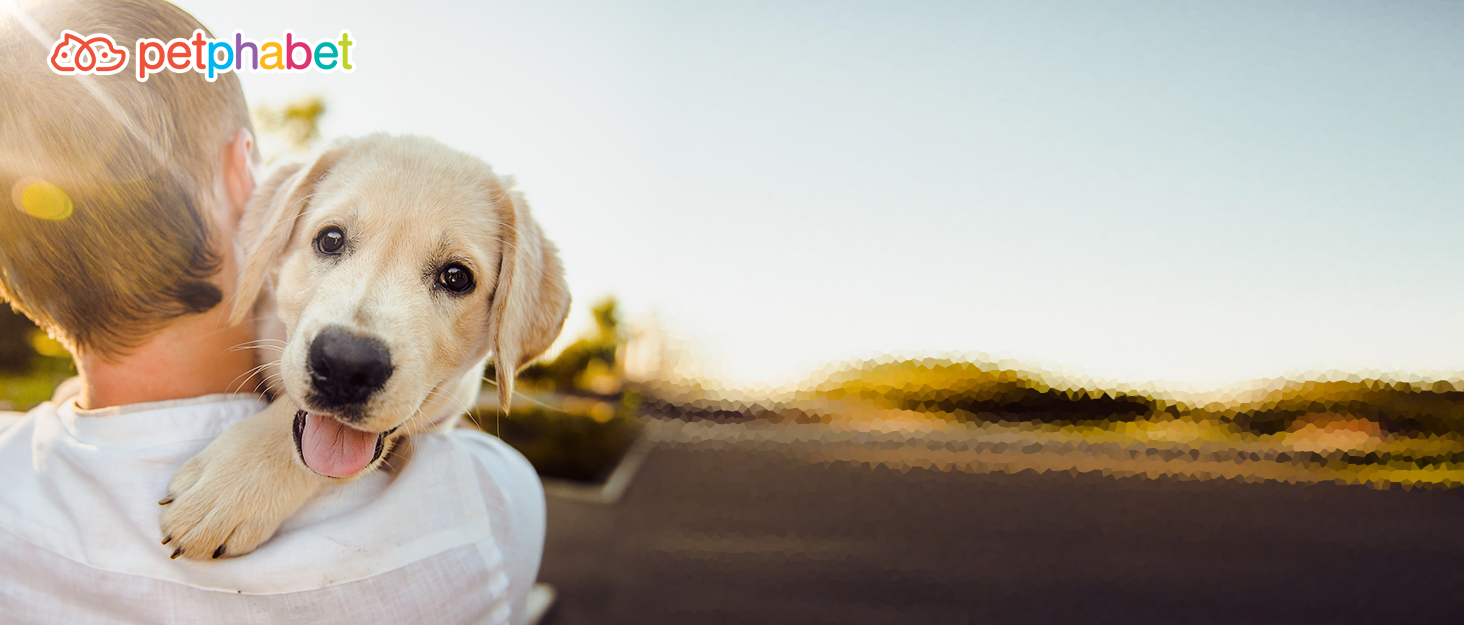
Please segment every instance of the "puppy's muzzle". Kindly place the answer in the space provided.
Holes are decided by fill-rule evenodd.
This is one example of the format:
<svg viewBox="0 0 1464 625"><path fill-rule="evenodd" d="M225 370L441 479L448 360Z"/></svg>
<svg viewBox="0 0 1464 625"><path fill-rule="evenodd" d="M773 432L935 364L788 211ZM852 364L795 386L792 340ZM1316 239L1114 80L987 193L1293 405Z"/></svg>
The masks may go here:
<svg viewBox="0 0 1464 625"><path fill-rule="evenodd" d="M389 350L384 343L374 338L351 333L340 327L332 326L324 329L316 335L309 348L307 362L313 394L312 401L324 409L355 407L364 403L374 394L382 389L393 372ZM355 411L346 411L342 416Z"/></svg>

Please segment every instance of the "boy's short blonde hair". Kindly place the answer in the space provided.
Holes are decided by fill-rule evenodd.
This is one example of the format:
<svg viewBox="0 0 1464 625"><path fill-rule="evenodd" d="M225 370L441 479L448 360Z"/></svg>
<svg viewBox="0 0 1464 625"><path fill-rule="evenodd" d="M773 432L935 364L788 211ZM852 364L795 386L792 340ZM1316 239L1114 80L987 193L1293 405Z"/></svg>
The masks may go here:
<svg viewBox="0 0 1464 625"><path fill-rule="evenodd" d="M211 207L224 148L240 128L252 128L241 87L234 73L222 73L211 83L198 73L159 72L140 83L130 70L107 76L60 76L48 69L49 48L64 28L83 34L110 34L119 46L134 51L136 38L187 38L203 26L180 8L159 0L71 0L31 5L10 16L0 13L0 294L76 352L89 352L110 359L136 346L178 317L209 311L220 303L222 293L211 281L230 242L216 240Z"/></svg>

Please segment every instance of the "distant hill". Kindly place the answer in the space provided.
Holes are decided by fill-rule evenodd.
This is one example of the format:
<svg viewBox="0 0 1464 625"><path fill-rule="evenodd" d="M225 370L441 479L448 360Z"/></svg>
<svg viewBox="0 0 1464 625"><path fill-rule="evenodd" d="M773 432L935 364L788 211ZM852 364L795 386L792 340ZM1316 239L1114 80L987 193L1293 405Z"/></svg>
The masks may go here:
<svg viewBox="0 0 1464 625"><path fill-rule="evenodd" d="M812 390L811 396L832 401L854 401L884 408L931 412L991 413L1037 421L1130 420L1150 416L1169 407L1163 400L1137 392L1099 388L1094 385L1062 384L1038 373L966 362L925 359L856 365L835 373Z"/></svg>
<svg viewBox="0 0 1464 625"><path fill-rule="evenodd" d="M1299 421L1365 420L1375 422L1385 431L1425 434L1464 433L1464 386L1461 382L1365 378L1357 376L1318 380L1258 380L1213 400L1200 400L1166 391L1122 388L1085 379L1075 380L1055 374L981 363L934 359L858 363L841 369L801 394L801 398L860 403L874 407L949 414L960 420L1036 421L1054 423L1180 418L1226 421L1259 434L1283 431Z"/></svg>

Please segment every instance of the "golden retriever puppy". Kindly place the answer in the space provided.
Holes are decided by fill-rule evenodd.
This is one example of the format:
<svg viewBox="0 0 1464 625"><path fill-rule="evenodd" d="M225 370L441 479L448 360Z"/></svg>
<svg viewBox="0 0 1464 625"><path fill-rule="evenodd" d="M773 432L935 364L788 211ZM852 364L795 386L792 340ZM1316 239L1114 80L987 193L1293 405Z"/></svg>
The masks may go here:
<svg viewBox="0 0 1464 625"><path fill-rule="evenodd" d="M494 359L500 405L508 407L515 373L547 349L560 332L571 302L555 248L540 232L522 195L479 160L424 138L377 135L339 144L308 164L277 169L254 193L240 229L241 272L233 322L254 318L262 339L276 338L279 356L263 365L275 399L267 410L235 424L175 474L163 503L162 531L174 557L211 558L249 554L322 487L373 471L403 437L451 426L477 398L489 356Z"/></svg>

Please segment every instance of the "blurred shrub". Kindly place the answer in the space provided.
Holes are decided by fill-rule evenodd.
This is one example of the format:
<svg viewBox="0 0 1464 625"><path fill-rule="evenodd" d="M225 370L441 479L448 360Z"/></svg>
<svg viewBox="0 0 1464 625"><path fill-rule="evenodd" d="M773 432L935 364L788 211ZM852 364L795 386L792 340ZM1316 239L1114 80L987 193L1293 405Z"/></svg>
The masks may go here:
<svg viewBox="0 0 1464 625"><path fill-rule="evenodd" d="M601 401L562 406L564 411L522 401L508 415L492 409L473 411L468 417L483 430L498 436L525 456L541 476L585 482L600 482L606 479L637 437L641 426L633 417L633 408Z"/></svg>
<svg viewBox="0 0 1464 625"><path fill-rule="evenodd" d="M612 297L600 301L591 309L597 326L594 332L567 347L552 361L532 364L517 376L516 388L524 392L540 394L575 394L607 397L621 394L624 385L619 370L617 356L624 340L616 310L616 300ZM494 370L491 364L485 377L490 380L494 379Z"/></svg>
<svg viewBox="0 0 1464 625"><path fill-rule="evenodd" d="M0 410L26 410L51 397L57 384L66 378L75 375L75 367L69 355L59 343L49 337L26 317L14 312L7 306L0 306Z"/></svg>
<svg viewBox="0 0 1464 625"><path fill-rule="evenodd" d="M625 385L617 359L624 340L613 297L598 302L592 310L596 326L591 333L568 346L552 360L531 365L517 376L516 395L510 414L489 406L471 412L469 418L486 432L497 435L523 454L542 476L593 483L605 480L636 438L641 427L635 417L640 395ZM491 364L485 378L495 379Z"/></svg>
<svg viewBox="0 0 1464 625"><path fill-rule="evenodd" d="M1450 381L1407 381L1384 379L1362 379L1309 381L1277 380L1264 382L1259 398L1204 407L1204 412L1222 420L1231 421L1251 431L1270 434L1293 429L1299 424L1314 421L1327 422L1357 419L1376 422L1383 431L1430 435L1464 432L1464 394Z"/></svg>
<svg viewBox="0 0 1464 625"><path fill-rule="evenodd" d="M38 331L37 327L26 317L14 311L8 306L0 305L0 374L15 374L28 372L36 358L37 354L31 344L30 340L32 333Z"/></svg>

